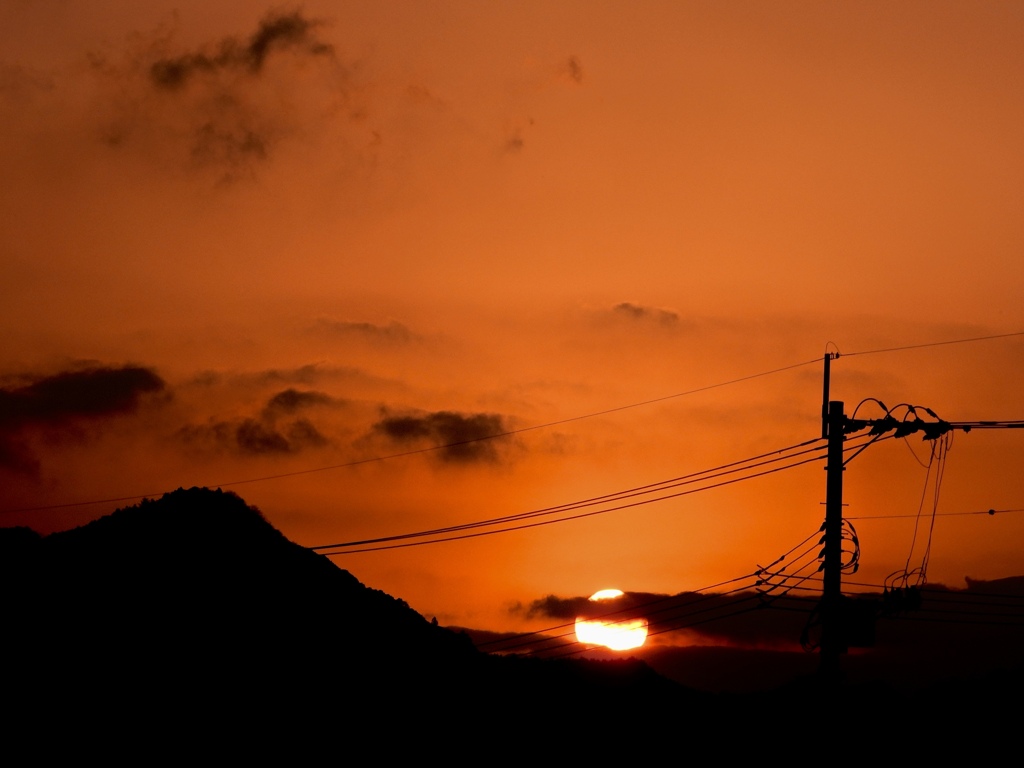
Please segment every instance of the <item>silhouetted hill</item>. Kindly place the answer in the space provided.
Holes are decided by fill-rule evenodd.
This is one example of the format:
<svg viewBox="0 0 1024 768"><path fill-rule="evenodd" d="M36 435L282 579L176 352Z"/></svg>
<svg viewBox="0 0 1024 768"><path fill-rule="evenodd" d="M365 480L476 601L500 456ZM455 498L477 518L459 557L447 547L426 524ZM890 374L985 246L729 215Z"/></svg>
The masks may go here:
<svg viewBox="0 0 1024 768"><path fill-rule="evenodd" d="M974 741L976 757L1016 731L987 729L1005 715L1019 715L1020 669L971 683L945 683L907 694L877 683L826 687L811 674L756 694L699 693L668 680L637 659L605 661L494 656L477 651L466 635L433 625L400 600L366 586L331 561L291 542L233 493L192 488L129 507L77 529L42 537L25 528L0 530L0 605L2 612L4 742L46 749L57 743L106 755L139 743L187 755L201 749L226 759L265 757L270 751L311 749L319 755L333 743L350 756L353 744L377 754L415 753L443 742L446 754L472 760L468 745L483 743L492 755L522 739L551 753L607 757L678 739L679 733L732 755L763 753L780 733L779 720L806 745L831 743L837 724L860 749L889 744L893 732L914 735L914 755ZM714 668L722 661L696 651L687 663ZM744 656L746 664L779 665L777 655ZM956 730L942 725L955 712Z"/></svg>
<svg viewBox="0 0 1024 768"><path fill-rule="evenodd" d="M466 636L431 624L402 601L366 586L331 561L287 540L254 509L232 493L192 488L126 508L77 529L41 537L24 528L0 530L0 576L3 584L4 646L8 700L55 723L145 727L165 736L223 730L225 712L233 723L262 723L276 731L311 733L327 726L389 723L406 728L441 722L494 728L512 713L530 712L537 716L615 712L636 717L660 704L678 712L702 698L655 674L641 662L542 661L491 656L478 652Z"/></svg>

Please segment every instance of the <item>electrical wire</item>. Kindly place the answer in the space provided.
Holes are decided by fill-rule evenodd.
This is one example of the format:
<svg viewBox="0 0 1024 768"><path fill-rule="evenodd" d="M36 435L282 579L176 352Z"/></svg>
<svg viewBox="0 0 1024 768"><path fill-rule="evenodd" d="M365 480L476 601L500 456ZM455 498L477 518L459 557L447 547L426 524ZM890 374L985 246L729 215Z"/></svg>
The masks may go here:
<svg viewBox="0 0 1024 768"><path fill-rule="evenodd" d="M523 523L490 530L428 538L447 533L450 529L434 529L359 541L316 546L310 548L318 551L346 547L362 547L357 549L320 553L326 557L408 547L474 538L575 520L680 497L753 479L821 460L818 456L797 461L770 469L661 496L537 522ZM592 505L590 500L493 519L500 520L498 524L569 511ZM469 530L496 525L493 521L485 520L450 527L451 531ZM786 460L791 457L783 457L771 461L710 475L701 479L706 480L747 470L755 466ZM689 479L675 484L658 487L659 491L694 483L700 480ZM610 493L613 501L640 494L618 496ZM408 539L425 539L420 541L407 541L403 543L389 543ZM371 544L380 546L363 546Z"/></svg>
<svg viewBox="0 0 1024 768"><path fill-rule="evenodd" d="M867 355L910 350L932 347L984 341L1014 337L1024 336L1024 331L1020 331L965 339L961 339L885 348L855 352L842 353L842 356L848 356Z"/></svg>
<svg viewBox="0 0 1024 768"><path fill-rule="evenodd" d="M593 505L599 503L613 501L659 491L709 478L716 477L809 453L820 448L792 453L787 457L771 459L767 461L756 461L766 457L794 450L820 441L820 437L805 442L713 468L665 480L560 505L538 509L533 511L418 532L374 539L309 547L315 550L382 542L411 537L444 534L477 527L499 524ZM737 469L730 469L740 465L747 465Z"/></svg>
<svg viewBox="0 0 1024 768"><path fill-rule="evenodd" d="M785 594L775 595L767 603L760 588L766 568L759 566L756 572L698 589L694 592L662 597L596 616L590 619L613 619L620 616L625 618L610 623L626 622L641 616L648 621L648 636L677 631L713 621L720 620L767 607L809 613L811 608L791 608L775 605L778 601L786 599L804 602L801 598L792 598ZM542 655L546 658L577 655L586 651L588 647L574 639L574 621L532 632L477 644L478 648L498 654L533 645L526 653L530 655ZM785 560L817 535L819 529L773 561L769 568ZM709 590L755 578L754 582L737 586L724 592L701 594ZM817 558L811 557L793 573L784 578L791 579L817 562ZM783 568L795 566L816 548L812 545L797 556L796 562ZM738 593L749 593L745 596L723 605L722 600ZM815 577L813 572L789 587L794 590L804 580ZM709 616L703 614L730 609L728 613ZM755 605L742 608L736 607L757 600ZM685 595L688 599L682 604L676 602ZM715 601L712 605L697 607L709 601ZM663 605L655 611L649 609L656 605Z"/></svg>
<svg viewBox="0 0 1024 768"><path fill-rule="evenodd" d="M413 538L436 536L483 527L487 527L566 512L599 504L610 503L722 477L823 450L823 446L806 450L796 450L821 441L819 437L802 443L715 467L662 481L536 510L439 528L355 541L314 546L309 548L315 551L329 549L377 544ZM672 494L651 501L674 497L681 494ZM814 458L787 467L818 460Z"/></svg>
<svg viewBox="0 0 1024 768"><path fill-rule="evenodd" d="M589 413L463 440L324 466L206 485L206 487L222 488L299 476L434 452L484 441L506 437L646 406L708 391L780 373L820 362L818 358L808 360L685 391ZM57 504L3 509L0 513L30 512L86 506L105 503L113 503L159 497L161 492Z"/></svg>
<svg viewBox="0 0 1024 768"><path fill-rule="evenodd" d="M1024 508L1011 508L1007 509L994 509L974 511L950 512L939 512L935 513L935 517L946 516L976 516L980 515L991 516L1002 514L1024 512ZM854 520L876 520L917 518L918 514L873 515L852 516L847 519Z"/></svg>
<svg viewBox="0 0 1024 768"><path fill-rule="evenodd" d="M764 471L679 492L582 513L529 523L521 521L563 513L602 503L611 503L624 499L670 489L752 469L761 466L824 450L823 446L764 461L753 460L822 442L820 437L793 446L670 480L556 506L495 518L470 522L447 527L309 547L327 557L372 552L475 538L575 520L679 497L752 479L820 460L822 456L813 457ZM473 533L459 533L482 528L489 528L507 523L520 523ZM859 446L851 445L844 450L856 450Z"/></svg>

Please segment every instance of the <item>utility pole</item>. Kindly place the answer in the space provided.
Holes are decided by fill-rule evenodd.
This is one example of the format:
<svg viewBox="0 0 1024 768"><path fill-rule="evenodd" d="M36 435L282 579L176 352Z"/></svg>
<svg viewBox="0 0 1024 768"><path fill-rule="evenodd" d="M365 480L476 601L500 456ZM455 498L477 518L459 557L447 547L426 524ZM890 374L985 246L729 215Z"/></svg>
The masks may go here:
<svg viewBox="0 0 1024 768"><path fill-rule="evenodd" d="M825 685L834 685L840 682L840 655L846 651L850 642L857 642L851 631L852 622L848 610L844 609L841 580L843 564L843 484L845 435L870 427L868 442L859 447L854 456L883 434L894 430L893 437L905 437L920 430L924 440L935 441L953 429L965 431L984 428L1007 428L1024 429L1024 420L1004 421L948 422L939 418L929 407L906 405L907 413L901 421L882 402L873 398L886 414L882 418L873 420L849 418L844 414L844 402L830 400L830 361L840 355L836 352L824 355L822 419L822 438L827 440L826 510L823 531L823 586L822 597L818 607L821 620L820 661L819 672ZM917 409L927 413L933 420L921 419Z"/></svg>
<svg viewBox="0 0 1024 768"><path fill-rule="evenodd" d="M827 682L839 682L839 656L845 649L842 625L842 600L841 589L842 547L843 449L845 437L844 431L846 420L843 401L829 401L826 420L827 432L827 452L826 511L824 529L824 575L822 601L822 636L820 648L820 672Z"/></svg>

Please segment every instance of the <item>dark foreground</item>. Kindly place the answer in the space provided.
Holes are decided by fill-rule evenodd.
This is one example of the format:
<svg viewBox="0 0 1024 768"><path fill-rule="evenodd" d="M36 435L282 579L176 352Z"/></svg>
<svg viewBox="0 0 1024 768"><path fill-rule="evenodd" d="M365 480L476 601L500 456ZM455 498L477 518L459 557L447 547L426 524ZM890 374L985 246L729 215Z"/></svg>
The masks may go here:
<svg viewBox="0 0 1024 768"><path fill-rule="evenodd" d="M916 756L969 748L974 759L1016 741L1022 676L1019 666L967 682L941 680L909 690L878 683L826 683L811 674L764 693L710 694L674 683L639 661L544 660L479 653L466 635L428 623L401 600L365 586L344 569L288 540L234 494L191 488L128 508L77 529L42 538L27 529L0 530L0 574L2 586L4 739L13 755L28 747L37 759L64 753L148 760L161 755L201 754L229 759L275 755L384 759L398 753L493 761L503 756L657 754L797 755L819 759L818 746Z"/></svg>

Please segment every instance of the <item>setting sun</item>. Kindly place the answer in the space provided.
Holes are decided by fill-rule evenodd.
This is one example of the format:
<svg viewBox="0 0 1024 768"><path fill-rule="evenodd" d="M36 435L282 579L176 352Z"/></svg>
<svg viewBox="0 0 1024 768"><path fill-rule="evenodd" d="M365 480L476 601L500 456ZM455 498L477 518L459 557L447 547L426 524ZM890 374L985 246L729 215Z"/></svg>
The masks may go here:
<svg viewBox="0 0 1024 768"><path fill-rule="evenodd" d="M575 624L576 637L579 642L589 645L599 645L615 650L628 650L643 646L648 632L648 621L643 618L635 618L615 619L614 612L622 610L621 604L624 592L614 589L605 589L597 592L588 599L593 602L600 604L605 615L592 617L577 617Z"/></svg>

